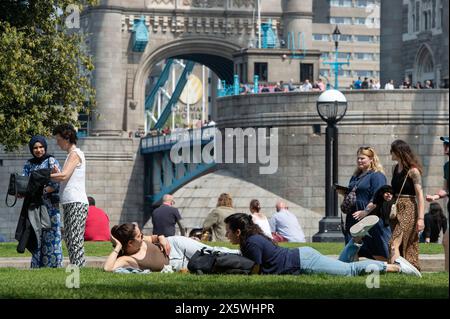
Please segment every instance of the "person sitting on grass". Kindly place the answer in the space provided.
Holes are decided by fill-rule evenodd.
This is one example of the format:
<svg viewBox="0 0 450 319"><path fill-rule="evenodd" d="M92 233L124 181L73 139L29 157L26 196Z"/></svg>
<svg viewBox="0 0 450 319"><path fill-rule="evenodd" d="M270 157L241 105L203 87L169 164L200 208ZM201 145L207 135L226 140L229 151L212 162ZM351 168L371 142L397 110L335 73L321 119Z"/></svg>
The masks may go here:
<svg viewBox="0 0 450 319"><path fill-rule="evenodd" d="M393 265L385 262L374 260L369 260L347 263L323 255L311 247L289 248L280 247L271 239L264 234L260 227L253 222L251 215L240 213L236 213L225 218L227 237L232 244L239 244L242 255L252 260L260 267L259 271L263 274L293 274L293 275L322 273L331 275L350 276L354 276L361 275L367 272L373 272L375 268L381 273L389 272L409 274L421 277L420 272L402 257L398 257ZM354 225L356 227L355 231L367 231L367 226L361 221Z"/></svg>
<svg viewBox="0 0 450 319"><path fill-rule="evenodd" d="M133 268L143 270L149 270L153 272L161 272L166 265L170 265L174 271L179 271L187 266L189 259L199 250L205 248L209 250L227 253L239 254L239 250L235 250L222 247L211 247L193 239L182 236L172 236L167 238L161 235L144 236L136 223L125 223L125 224L113 226L111 230L111 241L113 245L113 250L108 257L104 265L104 270L110 272L114 271L119 268Z"/></svg>

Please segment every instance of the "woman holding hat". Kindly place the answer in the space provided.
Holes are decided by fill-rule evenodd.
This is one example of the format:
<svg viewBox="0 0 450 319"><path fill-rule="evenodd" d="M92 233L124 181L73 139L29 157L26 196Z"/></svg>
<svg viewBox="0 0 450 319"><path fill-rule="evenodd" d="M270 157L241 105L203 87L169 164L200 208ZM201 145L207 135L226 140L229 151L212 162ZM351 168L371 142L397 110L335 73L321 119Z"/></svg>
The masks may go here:
<svg viewBox="0 0 450 319"><path fill-rule="evenodd" d="M51 223L51 228L47 229L42 229L42 234L39 242L40 246L32 253L31 268L50 267L61 267L63 258L61 240L61 220L59 208L59 198L58 194L59 188L59 184L55 182L50 182L45 187L43 191L42 200L48 211ZM26 176L30 176L32 171L56 167L60 170L60 164L53 156L47 153L47 143L44 137L39 135L34 135L29 142L29 148L33 158L29 159L24 165L22 175Z"/></svg>

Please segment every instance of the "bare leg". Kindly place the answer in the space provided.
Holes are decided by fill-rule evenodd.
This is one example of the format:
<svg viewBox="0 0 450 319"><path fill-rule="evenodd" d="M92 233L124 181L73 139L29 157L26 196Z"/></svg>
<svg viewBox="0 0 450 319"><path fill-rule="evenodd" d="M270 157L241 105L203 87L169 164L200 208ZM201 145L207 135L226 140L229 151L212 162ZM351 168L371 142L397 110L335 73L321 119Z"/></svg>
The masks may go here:
<svg viewBox="0 0 450 319"><path fill-rule="evenodd" d="M399 248L402 242L403 233L402 236L400 236L394 240L392 242L390 250L390 262L392 265L399 256L400 256L400 252Z"/></svg>
<svg viewBox="0 0 450 319"><path fill-rule="evenodd" d="M395 264L387 264L386 272L388 272L399 273L400 271L400 266L399 266Z"/></svg>

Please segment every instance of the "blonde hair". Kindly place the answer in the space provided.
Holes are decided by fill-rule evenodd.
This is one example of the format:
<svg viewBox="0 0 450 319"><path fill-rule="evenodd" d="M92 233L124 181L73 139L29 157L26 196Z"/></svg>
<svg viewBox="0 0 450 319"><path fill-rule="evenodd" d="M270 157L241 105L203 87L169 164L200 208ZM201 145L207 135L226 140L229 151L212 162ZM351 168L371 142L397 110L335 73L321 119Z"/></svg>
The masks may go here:
<svg viewBox="0 0 450 319"><path fill-rule="evenodd" d="M232 199L230 194L226 193L223 193L219 196L216 207L222 206L229 207L233 207Z"/></svg>
<svg viewBox="0 0 450 319"><path fill-rule="evenodd" d="M375 151L372 147L360 147L357 152L357 155L364 155L370 158L372 161L370 164L369 170L376 172L380 172L384 174L384 170L377 155ZM357 168L354 173L355 175L359 175L360 172L361 174L361 169Z"/></svg>

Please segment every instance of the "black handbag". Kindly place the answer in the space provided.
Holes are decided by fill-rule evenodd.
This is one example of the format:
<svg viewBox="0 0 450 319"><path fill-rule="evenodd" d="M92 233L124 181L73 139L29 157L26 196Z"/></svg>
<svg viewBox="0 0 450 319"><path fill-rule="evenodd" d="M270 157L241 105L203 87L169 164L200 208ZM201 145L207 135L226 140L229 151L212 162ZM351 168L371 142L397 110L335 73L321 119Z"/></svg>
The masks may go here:
<svg viewBox="0 0 450 319"><path fill-rule="evenodd" d="M16 173L14 173L10 175L10 179L8 189L5 200L5 203L7 207L12 207L16 204L18 196L26 196L28 193L28 186L30 177L28 176L23 176ZM10 195L15 197L13 204L11 205L8 204L8 196Z"/></svg>
<svg viewBox="0 0 450 319"><path fill-rule="evenodd" d="M187 266L189 271L196 274L243 274L250 275L254 270L255 262L243 256L229 253L223 253L216 251L211 251L205 247L199 250L191 257Z"/></svg>

